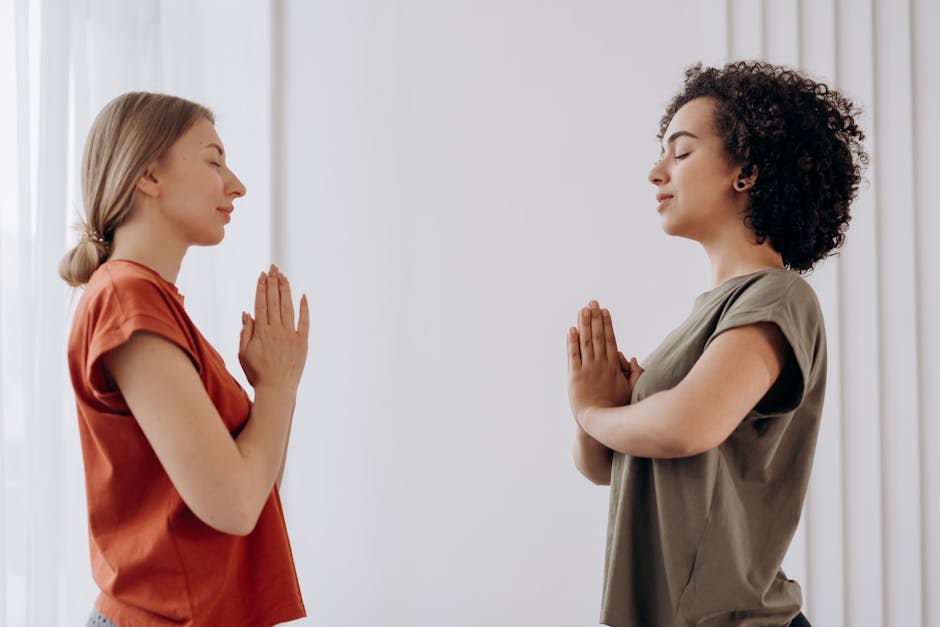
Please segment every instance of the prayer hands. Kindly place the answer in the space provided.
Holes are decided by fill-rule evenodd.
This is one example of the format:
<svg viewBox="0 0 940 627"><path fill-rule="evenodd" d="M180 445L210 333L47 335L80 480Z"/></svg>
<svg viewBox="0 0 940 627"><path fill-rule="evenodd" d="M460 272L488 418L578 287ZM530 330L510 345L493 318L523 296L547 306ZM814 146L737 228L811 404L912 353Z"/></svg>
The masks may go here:
<svg viewBox="0 0 940 627"><path fill-rule="evenodd" d="M569 400L574 417L578 422L586 410L592 407L613 407L629 404L635 382L643 371L634 357L629 362L617 347L609 311L600 308L598 302L592 300L587 307L580 310L578 316L578 327L570 327L567 336L567 348L569 379Z"/></svg>
<svg viewBox="0 0 940 627"><path fill-rule="evenodd" d="M290 387L292 391L296 391L306 361L309 327L309 313L306 295L301 296L299 313L296 330L294 324L294 312L290 287L287 278L272 264L270 272L261 274L257 283L254 318L243 312L239 348L239 361L250 384L256 389L262 385Z"/></svg>

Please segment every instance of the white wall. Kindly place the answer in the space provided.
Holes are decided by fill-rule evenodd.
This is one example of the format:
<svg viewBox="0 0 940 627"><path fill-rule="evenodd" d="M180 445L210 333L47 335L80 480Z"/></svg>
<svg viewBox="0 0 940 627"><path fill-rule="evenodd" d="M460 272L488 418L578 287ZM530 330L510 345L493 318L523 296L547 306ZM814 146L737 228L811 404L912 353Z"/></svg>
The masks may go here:
<svg viewBox="0 0 940 627"><path fill-rule="evenodd" d="M662 236L645 175L658 151L654 138L659 115L689 63L760 57L798 67L844 91L860 105L872 161L843 254L820 265L812 278L826 312L831 358L827 403L806 512L784 566L802 584L808 613L817 625L902 627L940 624L940 529L938 395L940 337L931 323L940 317L935 242L940 226L928 199L939 131L931 106L938 96L936 30L940 22L935 2L715 0L634 4L607 2L300 2L284 2L282 145L283 231L275 253L315 304L311 360L301 395L285 499L311 625L595 624L599 598L608 492L584 482L572 467L562 339L577 307L593 296L612 309L621 345L641 358L684 316L694 295L708 286L704 258L695 246Z"/></svg>
<svg viewBox="0 0 940 627"><path fill-rule="evenodd" d="M687 312L696 293L707 289L708 265L695 246L662 235L647 172L659 153L656 134L662 109L703 44L697 25L697 3L543 2L286 2L284 16L284 268L309 294L313 309L311 349L295 420L284 500L311 624L355 626L596 625L599 609L608 491L591 485L574 470L570 453L574 428L567 402L564 338L578 308L593 296L612 308L620 342L628 353L644 356Z"/></svg>

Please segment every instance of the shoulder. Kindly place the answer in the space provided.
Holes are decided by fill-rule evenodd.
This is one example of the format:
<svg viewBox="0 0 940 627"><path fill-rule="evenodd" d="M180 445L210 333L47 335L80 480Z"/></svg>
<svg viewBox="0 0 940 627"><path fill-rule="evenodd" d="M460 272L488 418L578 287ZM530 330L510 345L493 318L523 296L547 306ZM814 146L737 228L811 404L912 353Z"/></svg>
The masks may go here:
<svg viewBox="0 0 940 627"><path fill-rule="evenodd" d="M726 319L730 322L738 318L750 318L756 321L764 320L778 323L785 322L809 329L814 329L822 326L822 312L817 296L811 285L796 272L782 269L772 269L738 279L727 291L720 308L720 319Z"/></svg>
<svg viewBox="0 0 940 627"><path fill-rule="evenodd" d="M116 260L107 262L96 270L85 287L80 308L96 317L110 313L119 317L148 314L162 317L181 306L178 293L173 285L166 281L150 268L136 263L122 260Z"/></svg>
<svg viewBox="0 0 940 627"><path fill-rule="evenodd" d="M818 344L824 342L824 325L822 311L815 292L808 282L795 272L781 269L773 269L740 278L729 287L720 306L713 337L730 328L764 322L776 325L790 344L805 344L804 353L815 353Z"/></svg>
<svg viewBox="0 0 940 627"><path fill-rule="evenodd" d="M75 314L69 342L69 354L82 363L96 364L100 357L126 343L138 332L145 332L157 336L181 347L197 365L194 332L175 287L150 268L133 262L117 260L107 262L97 269L87 284Z"/></svg>
<svg viewBox="0 0 940 627"><path fill-rule="evenodd" d="M818 306L818 301L814 291L808 282L796 272L784 269L774 268L744 277L729 293L728 301L770 306L778 305L790 301Z"/></svg>

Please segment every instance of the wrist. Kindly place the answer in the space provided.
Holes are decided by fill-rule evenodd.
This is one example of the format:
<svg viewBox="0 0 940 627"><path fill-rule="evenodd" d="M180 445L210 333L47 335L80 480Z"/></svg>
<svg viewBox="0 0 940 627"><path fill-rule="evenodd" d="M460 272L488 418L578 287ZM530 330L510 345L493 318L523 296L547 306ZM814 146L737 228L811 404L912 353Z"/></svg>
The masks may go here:
<svg viewBox="0 0 940 627"><path fill-rule="evenodd" d="M587 424L590 420L590 415L597 407L592 405L583 408L576 417L576 421L578 424L580 429L589 437L591 437L587 429Z"/></svg>
<svg viewBox="0 0 940 627"><path fill-rule="evenodd" d="M296 398L296 387L286 383L278 383L273 382L269 383L264 383L254 386L255 396L256 402L259 396L266 397L271 397L290 400L292 405Z"/></svg>

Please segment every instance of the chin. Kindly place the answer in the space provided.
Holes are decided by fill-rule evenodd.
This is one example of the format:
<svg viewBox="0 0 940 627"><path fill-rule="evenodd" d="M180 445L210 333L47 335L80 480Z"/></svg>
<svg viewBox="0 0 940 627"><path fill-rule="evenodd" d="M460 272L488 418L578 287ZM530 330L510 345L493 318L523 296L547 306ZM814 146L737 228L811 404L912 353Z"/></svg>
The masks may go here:
<svg viewBox="0 0 940 627"><path fill-rule="evenodd" d="M663 216L661 222L661 228L667 235L672 236L682 236L682 232L681 225L676 223L674 220L671 220L667 217Z"/></svg>
<svg viewBox="0 0 940 627"><path fill-rule="evenodd" d="M220 244L223 240L225 236L224 230L220 230L218 233L202 234L194 243L194 245L201 246L214 246Z"/></svg>

